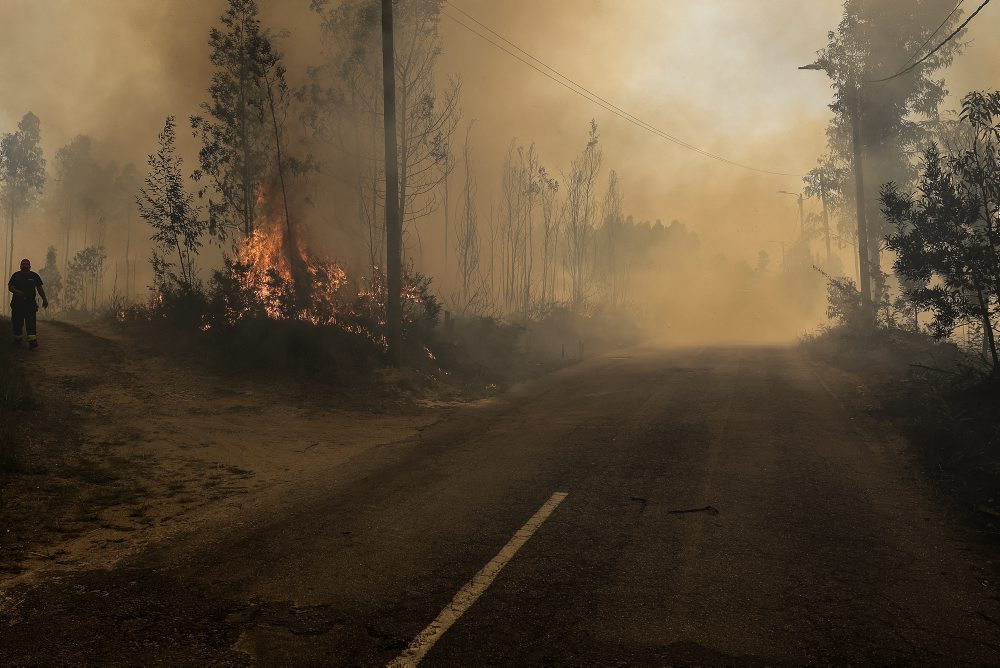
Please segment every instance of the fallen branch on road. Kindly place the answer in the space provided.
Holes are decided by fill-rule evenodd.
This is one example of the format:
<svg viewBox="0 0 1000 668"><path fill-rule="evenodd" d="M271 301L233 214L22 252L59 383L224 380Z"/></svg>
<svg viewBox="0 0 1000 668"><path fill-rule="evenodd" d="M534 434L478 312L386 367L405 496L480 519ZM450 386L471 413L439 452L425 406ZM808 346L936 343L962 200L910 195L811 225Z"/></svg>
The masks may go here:
<svg viewBox="0 0 1000 668"><path fill-rule="evenodd" d="M676 509L667 511L670 514L681 514L705 512L714 515L718 515L720 511L712 505L708 505L703 507L687 509Z"/></svg>

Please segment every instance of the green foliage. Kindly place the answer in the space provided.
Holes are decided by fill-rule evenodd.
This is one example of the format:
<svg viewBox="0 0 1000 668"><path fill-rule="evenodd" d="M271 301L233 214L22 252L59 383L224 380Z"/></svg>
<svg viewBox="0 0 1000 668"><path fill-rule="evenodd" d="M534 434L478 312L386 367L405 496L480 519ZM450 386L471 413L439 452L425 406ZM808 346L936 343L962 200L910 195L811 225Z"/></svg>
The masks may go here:
<svg viewBox="0 0 1000 668"><path fill-rule="evenodd" d="M270 167L269 110L269 86L276 81L282 95L287 91L279 57L258 19L258 9L255 0L231 0L220 20L222 28L212 28L209 35L210 60L214 70L208 91L212 101L202 104L205 116L193 116L190 121L194 134L202 141L199 154L200 168L193 175L195 180L203 183L199 196L208 198L208 225L211 234L223 238L235 231L248 238L254 230L260 191L268 177Z"/></svg>
<svg viewBox="0 0 1000 668"><path fill-rule="evenodd" d="M953 40L913 71L888 81L874 81L893 75L909 63L903 61L908 55L929 50L925 45L935 31L943 37L956 27L962 16L961 10L949 15L955 7L955 0L845 0L842 21L829 33L827 47L819 51L816 63L832 80L834 98L830 106L835 115L828 129L829 157L826 162L839 166L853 165L852 144L852 117L858 116L864 163L868 233L869 239L859 241L868 244L873 270L879 267L879 241L887 231L880 216L874 193L880 184L890 181L902 184L911 183L916 176L912 157L929 141L940 103L947 93L944 80L933 74L949 65L962 48L961 39ZM845 215L838 221L840 234L848 239L856 237L855 217L849 213L856 207L854 187L840 188ZM873 280L877 299L884 288L877 270ZM950 15L949 19L941 26L942 19Z"/></svg>
<svg viewBox="0 0 1000 668"><path fill-rule="evenodd" d="M842 20L835 31L830 31L828 46L819 52L818 62L833 79L835 98L830 107L837 115L831 128L831 148L848 162L850 127L849 116L856 101L857 88L863 83L893 75L903 67L905 55L915 53L940 26L939 34L945 35L959 23L962 13L956 12L942 27L940 22L955 6L954 0L912 0L903 4L893 0L845 0ZM880 150L872 153L872 166L881 181L891 178L899 179L910 171L904 151L926 141L925 130L910 115L917 114L933 118L946 92L943 80L933 78L933 72L949 65L962 46L960 40L953 40L918 68L907 74L886 82L864 84L862 107L862 134L866 147Z"/></svg>
<svg viewBox="0 0 1000 668"><path fill-rule="evenodd" d="M853 329L859 327L863 324L860 292L853 280L846 277L828 277L827 284L827 309L826 314L829 319L839 324Z"/></svg>
<svg viewBox="0 0 1000 668"><path fill-rule="evenodd" d="M7 275L11 272L13 264L15 221L19 213L33 201L42 190L45 180L45 164L40 143L40 121L33 113L29 112L22 117L16 132L4 134L0 139L0 195L6 210L8 225L8 246L5 250L7 258Z"/></svg>
<svg viewBox="0 0 1000 668"><path fill-rule="evenodd" d="M106 255L104 248L97 246L91 246L78 252L69 263L67 273L67 281L64 299L64 306L70 310L83 311L95 311L97 307L98 295L100 287Z"/></svg>
<svg viewBox="0 0 1000 668"><path fill-rule="evenodd" d="M40 142L40 121L33 113L29 112L19 121L17 132L4 134L0 140L0 179L4 202L13 210L19 210L28 205L41 191L45 182L45 163Z"/></svg>
<svg viewBox="0 0 1000 668"><path fill-rule="evenodd" d="M190 331L200 330L221 341L230 335L242 337L246 332L267 329L294 333L296 340L302 341L312 330L317 340L335 338L343 342L352 341L351 347L374 351L380 357L386 350L385 277L377 271L368 285L357 291L352 289L342 269L335 263L314 258L306 258L311 285L306 298L296 292L296 286L289 274L271 267L261 268L247 262L226 259L223 269L216 271L206 288L197 286L190 291L177 284L166 283L148 304L124 308L119 314L119 319L162 323ZM431 291L431 279L408 269L403 275L403 351L412 358L424 357L433 339L441 309L440 301Z"/></svg>
<svg viewBox="0 0 1000 668"><path fill-rule="evenodd" d="M174 283L186 292L196 288L196 275L194 260L202 244L201 238L206 229L206 224L200 217L200 212L194 201L194 195L187 192L181 170L182 161L175 148L175 122L173 116L167 116L163 131L158 135L159 145L157 153L148 156L149 171L137 199L140 214L153 229L152 239L156 244L152 254L151 262L157 290ZM172 260L176 254L177 264Z"/></svg>
<svg viewBox="0 0 1000 668"><path fill-rule="evenodd" d="M958 325L978 321L982 323L989 339L994 368L1000 368L992 333L997 318L1000 293L1000 160L1000 93L974 92L963 98L961 122L969 127L971 139L966 147L945 155L933 144L924 151L917 194L907 193L893 183L885 184L881 193L883 213L896 230L887 237L888 248L896 253L895 270L909 282L904 294L911 303L933 313L932 332L938 338L948 337Z"/></svg>

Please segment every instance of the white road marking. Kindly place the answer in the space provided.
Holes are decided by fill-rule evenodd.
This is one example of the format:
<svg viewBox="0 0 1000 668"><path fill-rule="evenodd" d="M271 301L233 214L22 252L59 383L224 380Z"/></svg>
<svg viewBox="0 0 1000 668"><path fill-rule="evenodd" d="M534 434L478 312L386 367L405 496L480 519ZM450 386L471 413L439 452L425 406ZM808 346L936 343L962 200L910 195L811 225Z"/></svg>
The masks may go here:
<svg viewBox="0 0 1000 668"><path fill-rule="evenodd" d="M415 667L440 638L473 604L492 583L499 573L567 496L567 492L554 492L550 498L514 535L495 557L480 570L453 598L436 619L415 637L401 655L388 664L389 668Z"/></svg>

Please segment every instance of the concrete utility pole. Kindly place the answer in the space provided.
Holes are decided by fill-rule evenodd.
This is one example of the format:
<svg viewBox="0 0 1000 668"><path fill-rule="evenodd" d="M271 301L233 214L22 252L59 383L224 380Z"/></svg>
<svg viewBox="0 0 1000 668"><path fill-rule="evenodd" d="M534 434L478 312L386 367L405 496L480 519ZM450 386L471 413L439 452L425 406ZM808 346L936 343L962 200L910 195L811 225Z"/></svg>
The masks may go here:
<svg viewBox="0 0 1000 668"><path fill-rule="evenodd" d="M385 210L387 282L386 308L387 314L387 349L392 362L398 365L401 357L402 317L401 291L402 273L402 226L400 218L397 153L393 26L392 0L381 0L384 108L385 166L386 179Z"/></svg>

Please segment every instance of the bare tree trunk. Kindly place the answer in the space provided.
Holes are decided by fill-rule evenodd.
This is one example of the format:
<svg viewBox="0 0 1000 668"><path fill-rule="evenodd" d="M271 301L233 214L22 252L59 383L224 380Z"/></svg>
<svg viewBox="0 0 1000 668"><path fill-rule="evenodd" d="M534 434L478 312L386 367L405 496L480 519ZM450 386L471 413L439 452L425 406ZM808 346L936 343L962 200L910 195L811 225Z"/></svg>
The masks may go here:
<svg viewBox="0 0 1000 668"><path fill-rule="evenodd" d="M386 214L387 280L386 308L387 314L387 345L389 355L394 364L399 364L401 359L402 317L401 291L402 287L402 223L400 213L400 194L397 169L398 165L396 138L395 71L393 40L393 17L392 0L381 0L384 126L385 138L385 163L386 181L385 210Z"/></svg>
<svg viewBox="0 0 1000 668"><path fill-rule="evenodd" d="M310 288L307 280L298 246L298 240L290 214L283 165L283 159L281 145L281 132L276 115L273 86L270 81L265 81L276 151L277 169L282 196L283 209L286 223L286 237L287 255L296 292L296 299L298 303L308 303Z"/></svg>
<svg viewBox="0 0 1000 668"><path fill-rule="evenodd" d="M871 327L873 323L871 280L870 276L871 268L869 253L869 236L866 211L861 128L861 117L862 109L860 88L856 92L851 116L852 126L852 140L855 182L855 193L857 216L858 236L859 277L862 305L862 313L866 327Z"/></svg>
<svg viewBox="0 0 1000 668"><path fill-rule="evenodd" d="M973 273L973 280L979 301L980 309L980 314L983 322L984 334L984 338L988 343L992 364L992 371L994 377L1000 372L1000 357L998 357L996 342L990 317L988 300L984 295L979 278Z"/></svg>

